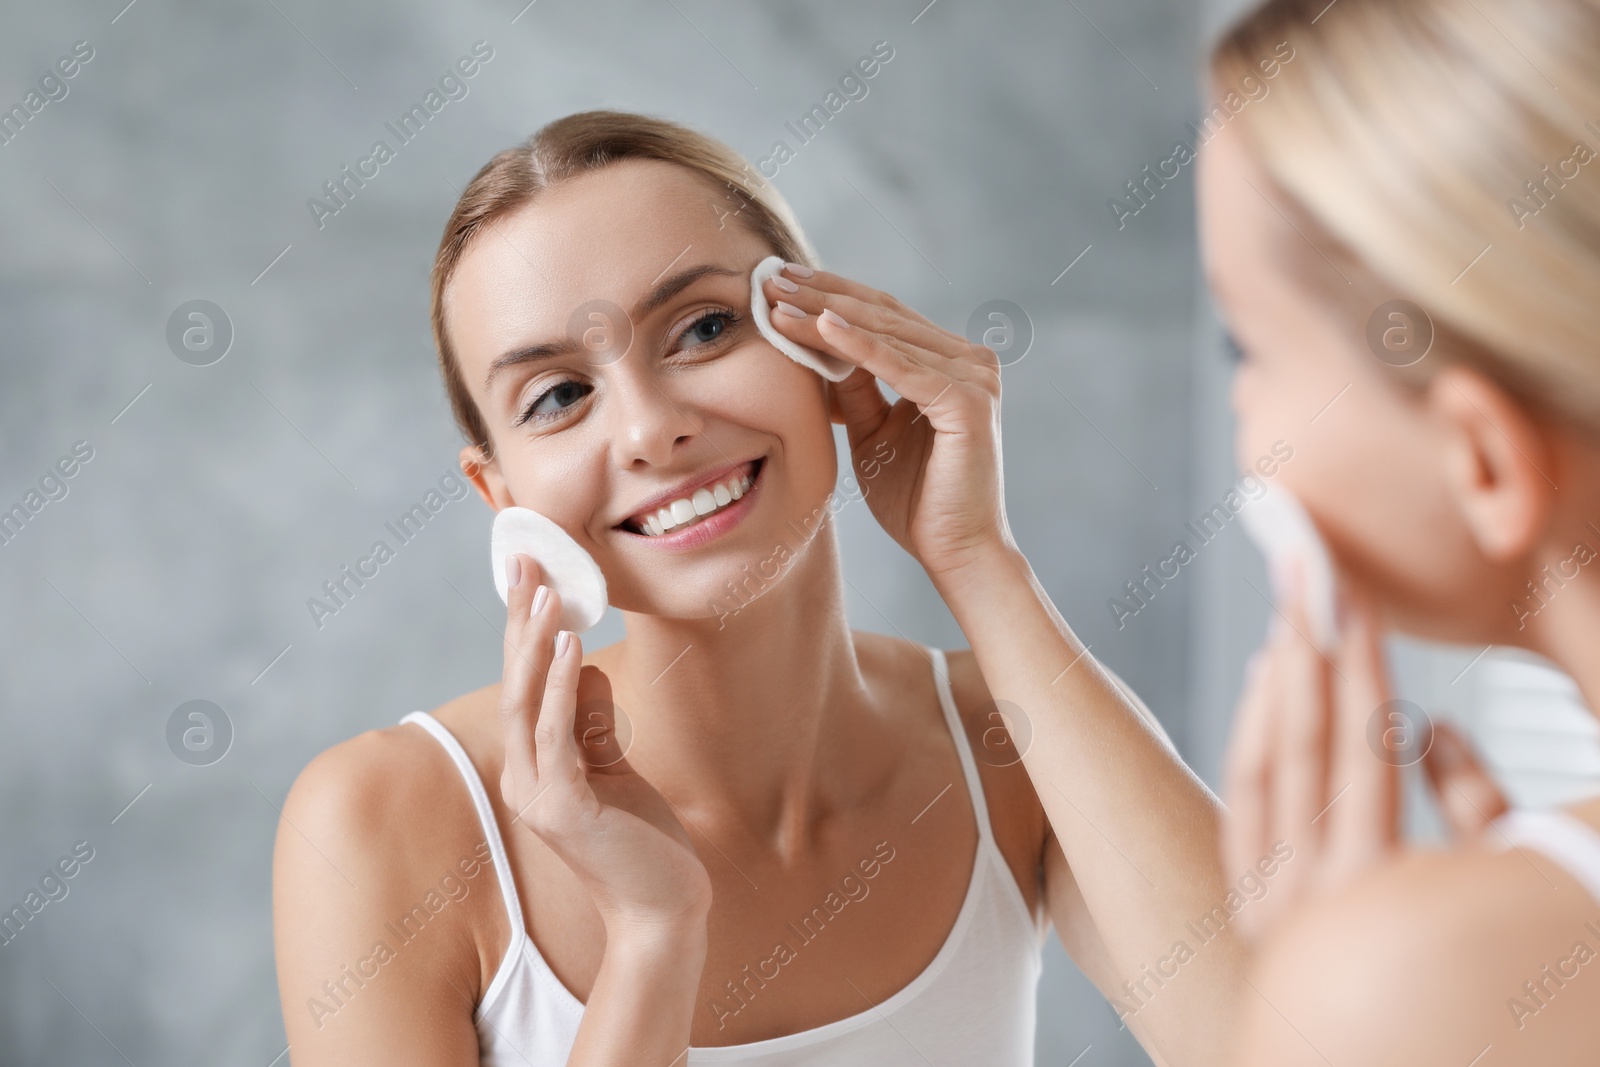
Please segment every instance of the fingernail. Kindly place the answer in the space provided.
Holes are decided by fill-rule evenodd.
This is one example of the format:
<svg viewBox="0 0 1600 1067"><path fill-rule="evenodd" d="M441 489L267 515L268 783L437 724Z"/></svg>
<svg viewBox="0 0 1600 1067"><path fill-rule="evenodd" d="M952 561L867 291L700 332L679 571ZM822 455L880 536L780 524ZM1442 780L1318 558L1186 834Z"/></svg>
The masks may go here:
<svg viewBox="0 0 1600 1067"><path fill-rule="evenodd" d="M547 586L541 584L536 591L533 601L531 610L531 614L536 615L541 611L548 598L548 591Z"/></svg>
<svg viewBox="0 0 1600 1067"><path fill-rule="evenodd" d="M825 309L819 316L819 318L827 321L831 324L843 329L850 329L850 324L831 309Z"/></svg>
<svg viewBox="0 0 1600 1067"><path fill-rule="evenodd" d="M513 555L506 558L506 569L508 588L516 588L521 582L521 567L519 558Z"/></svg>
<svg viewBox="0 0 1600 1067"><path fill-rule="evenodd" d="M791 262L785 262L784 269L797 277L804 278L808 278L814 276L815 272L812 268L799 263Z"/></svg>
<svg viewBox="0 0 1600 1067"><path fill-rule="evenodd" d="M776 304L776 309L780 312L791 317L800 318L806 318L806 313L797 307L779 299Z"/></svg>
<svg viewBox="0 0 1600 1067"><path fill-rule="evenodd" d="M564 629L558 632L555 639L555 653L556 657L560 657L565 654L570 643L571 632Z"/></svg>
<svg viewBox="0 0 1600 1067"><path fill-rule="evenodd" d="M795 282L780 275L773 275L772 280L775 287L785 292L792 293L798 292L799 287Z"/></svg>

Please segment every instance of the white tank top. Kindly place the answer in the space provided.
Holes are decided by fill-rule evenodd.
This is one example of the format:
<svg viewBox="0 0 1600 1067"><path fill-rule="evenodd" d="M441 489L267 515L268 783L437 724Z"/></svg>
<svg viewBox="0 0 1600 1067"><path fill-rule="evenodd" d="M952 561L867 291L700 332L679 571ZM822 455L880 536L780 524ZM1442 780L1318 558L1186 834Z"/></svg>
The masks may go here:
<svg viewBox="0 0 1600 1067"><path fill-rule="evenodd" d="M926 650L933 666L941 707L958 752L979 837L966 895L953 927L932 962L908 984L881 1003L819 1027L752 1043L688 1049L687 1065L786 1065L827 1063L832 1067L928 1067L932 1065L1031 1065L1034 1061L1037 982L1041 972L1043 931L1031 913L994 838L977 768L952 697L944 652L931 647ZM518 893L497 823L482 783L466 753L449 731L426 712L416 711L400 720L424 727L447 750L463 776L484 829L509 919L511 935L502 963L474 1013L484 1067L561 1067L567 1063L585 1006L555 975L526 931Z"/></svg>

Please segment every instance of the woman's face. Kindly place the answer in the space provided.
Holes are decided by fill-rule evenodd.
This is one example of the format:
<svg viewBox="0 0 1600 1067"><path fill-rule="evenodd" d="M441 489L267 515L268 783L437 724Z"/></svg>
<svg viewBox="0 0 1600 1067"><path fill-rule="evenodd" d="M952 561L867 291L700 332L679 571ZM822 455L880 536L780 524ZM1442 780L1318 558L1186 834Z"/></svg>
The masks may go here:
<svg viewBox="0 0 1600 1067"><path fill-rule="evenodd" d="M1198 197L1204 262L1212 292L1242 353L1232 387L1237 462L1248 471L1280 441L1293 452L1271 479L1300 498L1322 533L1344 578L1383 604L1394 626L1441 640L1472 641L1503 628L1505 600L1485 591L1499 585L1446 487L1443 429L1419 392L1398 382L1389 368L1367 347L1364 323L1351 323L1286 265L1286 256L1306 256L1326 287L1349 285L1267 197L1272 185L1236 130L1227 129L1200 152Z"/></svg>
<svg viewBox="0 0 1600 1067"><path fill-rule="evenodd" d="M750 271L772 251L739 222L736 198L682 167L654 161L627 161L562 183L484 232L469 246L446 293L446 322L466 384L487 423L496 459L484 468L481 487L493 507L527 506L554 520L595 558L606 576L611 603L625 610L677 617L705 617L736 606L728 582L750 598L750 574L775 575L778 545L793 551L809 539L836 480L836 454L823 378L787 358L760 336L750 318ZM741 475L754 480L740 499L688 520L657 536L640 522L704 486L715 504Z"/></svg>

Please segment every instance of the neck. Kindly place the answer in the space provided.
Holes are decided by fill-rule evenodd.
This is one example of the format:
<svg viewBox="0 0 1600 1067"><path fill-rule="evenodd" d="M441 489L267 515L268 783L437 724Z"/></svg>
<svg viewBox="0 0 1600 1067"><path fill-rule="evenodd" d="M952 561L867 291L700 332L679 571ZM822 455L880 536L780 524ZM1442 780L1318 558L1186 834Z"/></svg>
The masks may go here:
<svg viewBox="0 0 1600 1067"><path fill-rule="evenodd" d="M1537 593L1528 599L1539 610L1527 625L1528 637L1522 646L1552 661L1575 681L1591 714L1600 714L1600 657L1595 654L1600 645L1600 555L1591 555L1588 562L1580 566L1575 559L1563 570L1553 564L1536 584ZM1600 539L1589 538L1588 544L1600 552Z"/></svg>
<svg viewBox="0 0 1600 1067"><path fill-rule="evenodd" d="M839 750L867 696L843 602L841 563L831 522L784 564L784 572L772 580L754 579L722 596L723 612L716 617L684 619L625 612L627 636L606 664L616 701L629 716L634 730L628 761L703 832L749 833L776 847L801 845L834 806L827 783L839 764L825 754Z"/></svg>

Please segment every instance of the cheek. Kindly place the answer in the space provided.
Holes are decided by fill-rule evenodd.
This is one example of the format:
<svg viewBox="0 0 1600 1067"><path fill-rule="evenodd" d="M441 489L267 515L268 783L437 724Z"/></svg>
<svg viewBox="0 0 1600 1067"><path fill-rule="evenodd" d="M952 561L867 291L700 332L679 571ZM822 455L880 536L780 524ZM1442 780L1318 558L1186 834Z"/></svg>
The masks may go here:
<svg viewBox="0 0 1600 1067"><path fill-rule="evenodd" d="M1230 400L1235 419L1235 460L1240 472L1255 469L1262 458L1277 458L1285 446L1294 450L1297 456L1304 445L1307 434L1309 412L1305 410L1307 404L1304 384L1297 375L1286 374L1280 369L1245 361L1235 372L1231 387Z"/></svg>
<svg viewBox="0 0 1600 1067"><path fill-rule="evenodd" d="M1282 467L1281 482L1303 500L1325 535L1342 571L1385 601L1447 601L1470 563L1459 524L1440 485L1433 441L1418 412L1393 387L1358 381L1296 443L1294 458Z"/></svg>
<svg viewBox="0 0 1600 1067"><path fill-rule="evenodd" d="M604 509L606 441L590 427L580 427L577 431L542 440L536 437L525 438L501 453L501 468L507 480L507 486L516 504L539 512L558 524L588 551L596 551L588 526Z"/></svg>
<svg viewBox="0 0 1600 1067"><path fill-rule="evenodd" d="M719 407L730 421L779 437L792 479L818 470L817 454L835 455L833 436L827 408L826 382L814 372L794 362L764 342L741 351L729 364L713 386L721 398Z"/></svg>

